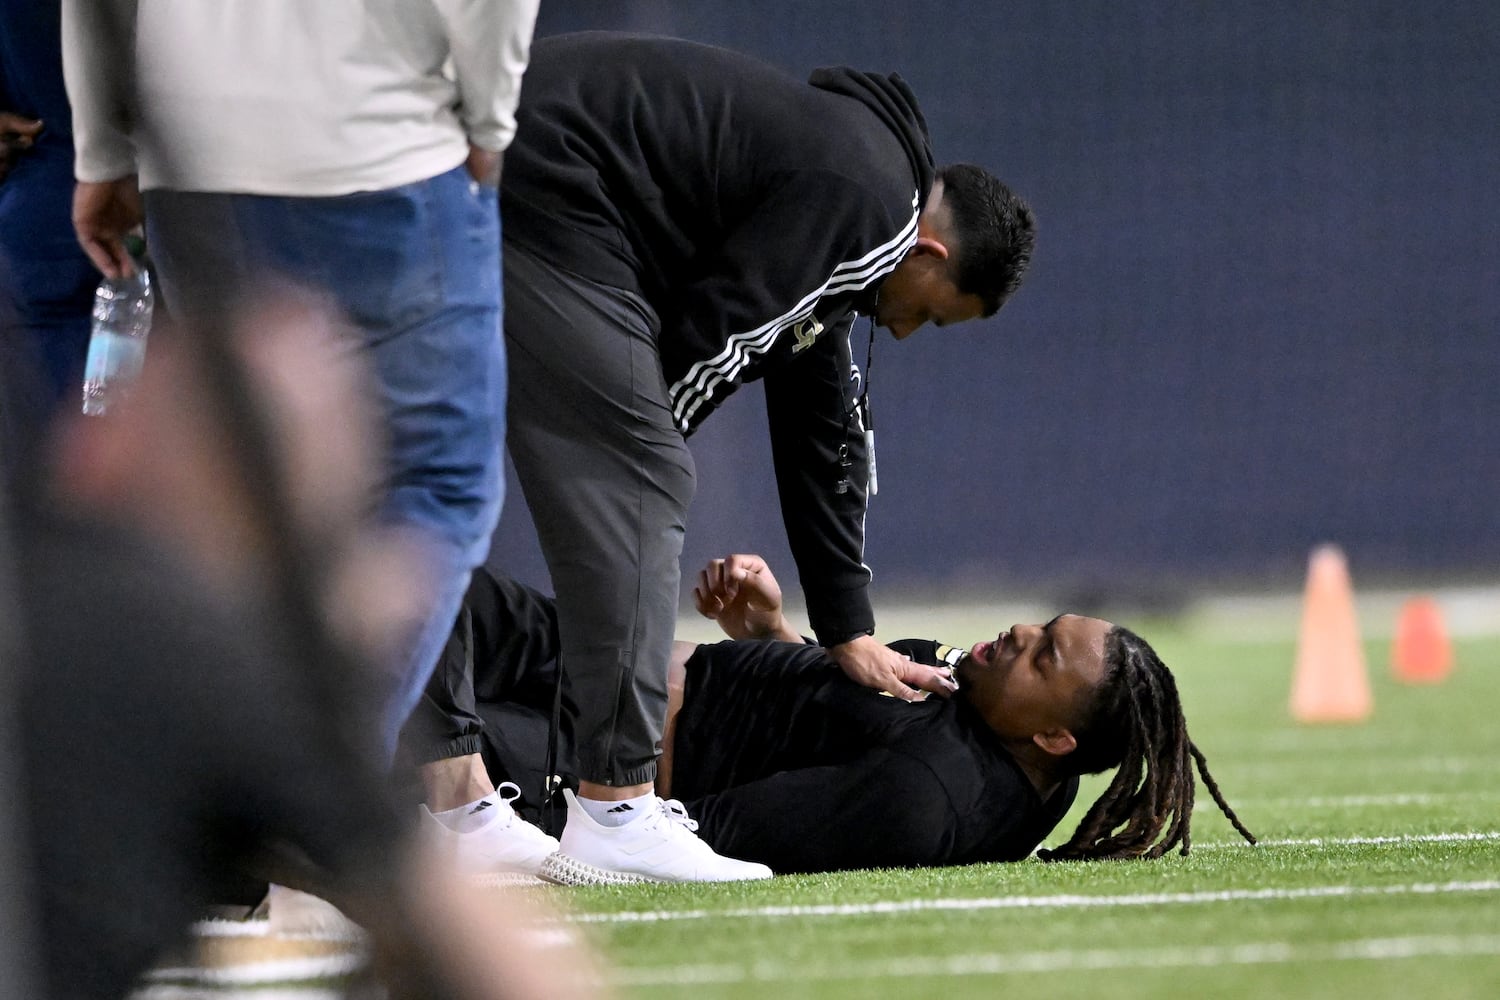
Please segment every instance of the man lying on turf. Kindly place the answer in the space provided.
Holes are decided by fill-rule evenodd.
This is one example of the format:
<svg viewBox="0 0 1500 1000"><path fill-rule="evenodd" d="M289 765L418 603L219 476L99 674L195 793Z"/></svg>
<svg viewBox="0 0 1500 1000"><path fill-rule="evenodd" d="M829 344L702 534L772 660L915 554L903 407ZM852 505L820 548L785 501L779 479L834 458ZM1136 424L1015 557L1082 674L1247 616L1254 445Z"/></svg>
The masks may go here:
<svg viewBox="0 0 1500 1000"><path fill-rule="evenodd" d="M894 642L891 647L920 662L951 668L960 688L951 698L908 703L850 682L820 647L804 642L785 620L776 579L759 556L737 555L708 564L694 592L699 611L718 621L732 641L701 645L677 642L671 666L672 695L658 778L658 794L682 800L677 822L696 822L699 835L720 854L762 862L778 873L1016 860L1028 856L1064 816L1076 795L1079 774L1119 769L1066 844L1040 854L1046 860L1157 857L1176 846L1187 852L1194 793L1193 761L1220 808L1247 841L1255 841L1225 802L1187 733L1173 677L1148 644L1130 631L1102 620L1064 614L1043 625L1018 625L964 651L923 639ZM478 573L465 600L466 614L450 653L472 653L476 693L475 718L491 773L518 780L537 799L555 674L556 620L548 599L512 581ZM414 739L463 728L464 719L440 716L426 701L408 729ZM568 741L563 738L557 772L568 773Z"/></svg>

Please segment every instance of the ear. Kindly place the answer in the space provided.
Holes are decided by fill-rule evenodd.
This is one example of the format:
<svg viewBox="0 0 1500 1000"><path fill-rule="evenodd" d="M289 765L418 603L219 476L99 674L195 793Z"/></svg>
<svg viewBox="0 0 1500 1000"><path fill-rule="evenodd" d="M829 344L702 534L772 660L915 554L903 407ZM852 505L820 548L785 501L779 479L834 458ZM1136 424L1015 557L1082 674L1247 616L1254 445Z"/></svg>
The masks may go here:
<svg viewBox="0 0 1500 1000"><path fill-rule="evenodd" d="M1076 749L1077 743L1076 739L1070 731L1064 728L1035 733L1032 738L1033 742L1041 749L1050 755L1059 757L1067 755Z"/></svg>
<svg viewBox="0 0 1500 1000"><path fill-rule="evenodd" d="M915 243L908 252L908 256L930 256L940 260L946 260L950 254L948 247L937 239L919 235Z"/></svg>

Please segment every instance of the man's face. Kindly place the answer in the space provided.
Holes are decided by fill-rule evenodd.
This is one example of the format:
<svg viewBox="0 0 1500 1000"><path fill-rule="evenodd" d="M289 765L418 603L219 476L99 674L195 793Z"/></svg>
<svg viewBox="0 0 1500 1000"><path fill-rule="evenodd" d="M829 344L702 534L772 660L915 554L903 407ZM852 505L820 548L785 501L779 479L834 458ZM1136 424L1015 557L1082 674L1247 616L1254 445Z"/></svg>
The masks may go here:
<svg viewBox="0 0 1500 1000"><path fill-rule="evenodd" d="M947 255L933 253L930 240L920 240L880 287L875 318L877 324L888 329L898 341L930 322L939 327L978 318L983 314L983 302L978 296L961 292L950 276Z"/></svg>
<svg viewBox="0 0 1500 1000"><path fill-rule="evenodd" d="M976 644L956 668L961 691L999 735L1008 740L1029 740L1036 734L1076 728L1079 711L1105 675L1105 639L1113 625L1103 620L1072 615L1061 615L1045 625L1016 625L989 642Z"/></svg>

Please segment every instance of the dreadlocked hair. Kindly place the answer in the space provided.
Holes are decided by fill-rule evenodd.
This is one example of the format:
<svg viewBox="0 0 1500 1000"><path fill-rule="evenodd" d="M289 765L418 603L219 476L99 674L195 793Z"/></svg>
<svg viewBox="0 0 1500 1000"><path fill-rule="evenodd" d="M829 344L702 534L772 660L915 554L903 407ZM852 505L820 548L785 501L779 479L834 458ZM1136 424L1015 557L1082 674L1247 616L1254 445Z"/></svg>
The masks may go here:
<svg viewBox="0 0 1500 1000"><path fill-rule="evenodd" d="M1202 754L1189 738L1174 678L1150 645L1130 630L1115 625L1106 637L1106 674L1085 714L1085 721L1074 732L1078 747L1066 758L1075 774L1098 773L1115 766L1117 771L1106 791L1092 804L1068 842L1037 854L1044 861L1158 858L1180 844L1180 854L1190 853L1190 821L1195 795L1194 765L1220 810L1249 844L1257 841L1223 798Z"/></svg>

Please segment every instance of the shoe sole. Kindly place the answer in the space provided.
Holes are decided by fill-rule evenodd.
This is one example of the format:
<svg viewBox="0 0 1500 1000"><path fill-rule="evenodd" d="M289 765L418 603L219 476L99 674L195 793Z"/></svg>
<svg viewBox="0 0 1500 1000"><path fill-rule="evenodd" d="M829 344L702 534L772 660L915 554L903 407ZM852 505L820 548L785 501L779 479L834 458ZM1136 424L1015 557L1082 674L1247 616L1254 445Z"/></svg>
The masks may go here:
<svg viewBox="0 0 1500 1000"><path fill-rule="evenodd" d="M560 885L576 886L581 885L599 885L715 883L758 880L773 877L774 873L749 875L738 878L727 877L711 878L678 878L648 875L601 868L563 854L559 852L545 860L537 876L545 881Z"/></svg>
<svg viewBox="0 0 1500 1000"><path fill-rule="evenodd" d="M638 874L600 868L556 852L545 860L538 874L541 879L560 885L576 886L581 885L617 885L664 882L664 879Z"/></svg>
<svg viewBox="0 0 1500 1000"><path fill-rule="evenodd" d="M542 885L547 883L539 875L527 872L492 871L480 873L473 873L467 876L472 885L481 888L507 888Z"/></svg>

